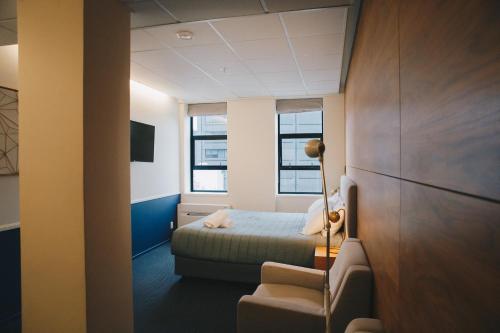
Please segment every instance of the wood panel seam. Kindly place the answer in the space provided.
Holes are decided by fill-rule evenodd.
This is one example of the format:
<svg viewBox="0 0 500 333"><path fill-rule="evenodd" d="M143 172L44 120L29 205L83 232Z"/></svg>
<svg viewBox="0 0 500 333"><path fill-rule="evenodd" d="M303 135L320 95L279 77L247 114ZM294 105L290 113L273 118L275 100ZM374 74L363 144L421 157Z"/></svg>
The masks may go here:
<svg viewBox="0 0 500 333"><path fill-rule="evenodd" d="M399 173L400 180L403 174L402 171L402 114L401 91L401 42L400 23L401 3L402 2L398 1L397 8L397 39L398 47L397 45L398 55L398 96L399 108L398 112L399 118L399 165L400 172ZM398 244L397 248L398 254L397 253L398 261L398 295L397 300L398 306L396 310L397 316L397 321L396 326L398 331L401 330L401 293L400 293L402 264L401 255L401 249L402 245L401 238L402 206L402 201L401 197L403 184L403 181L399 181L399 220L397 225L398 227Z"/></svg>
<svg viewBox="0 0 500 333"><path fill-rule="evenodd" d="M500 200L498 200L491 198L476 195L447 188L442 187L409 179L400 177L398 177L383 173L369 170L349 165L347 167L353 168L359 170L376 174L388 177L395 179L404 181L416 184L433 188L469 197L482 200L489 202L500 204Z"/></svg>

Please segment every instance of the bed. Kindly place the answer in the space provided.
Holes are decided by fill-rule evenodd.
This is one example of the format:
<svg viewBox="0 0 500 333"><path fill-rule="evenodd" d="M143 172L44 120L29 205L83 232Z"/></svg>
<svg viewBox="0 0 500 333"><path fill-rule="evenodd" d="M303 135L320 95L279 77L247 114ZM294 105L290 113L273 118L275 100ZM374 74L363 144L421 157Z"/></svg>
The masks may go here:
<svg viewBox="0 0 500 333"><path fill-rule="evenodd" d="M204 218L179 228L173 233L171 250L175 258L175 271L177 275L254 283L260 283L260 268L263 262L268 261L278 262L312 268L314 260L314 253L316 245L325 245L326 239L317 234L309 236L300 234L305 222L305 214L298 213L263 212L235 210L228 211L233 224L232 228L225 228L211 229L203 227ZM356 237L356 184L346 176L342 176L341 181L340 195L346 206L346 222L350 237ZM332 246L340 246L344 233L337 233L332 239Z"/></svg>

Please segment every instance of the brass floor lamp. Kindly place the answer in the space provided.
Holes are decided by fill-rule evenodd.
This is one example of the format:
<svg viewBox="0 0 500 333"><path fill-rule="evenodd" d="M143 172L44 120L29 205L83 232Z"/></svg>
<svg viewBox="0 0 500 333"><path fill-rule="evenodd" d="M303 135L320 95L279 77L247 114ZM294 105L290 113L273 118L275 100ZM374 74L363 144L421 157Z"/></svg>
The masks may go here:
<svg viewBox="0 0 500 333"><path fill-rule="evenodd" d="M324 285L324 295L325 317L326 323L325 332L330 333L331 307L329 278L330 260L330 229L331 227L330 222L336 223L340 218L338 211L329 211L327 193L325 176L323 158L325 147L324 143L320 140L314 139L309 141L308 141L305 147L305 152L308 157L313 158L318 158L320 165L320 169L322 180L322 189L324 200L324 216L323 220L327 235L325 276Z"/></svg>

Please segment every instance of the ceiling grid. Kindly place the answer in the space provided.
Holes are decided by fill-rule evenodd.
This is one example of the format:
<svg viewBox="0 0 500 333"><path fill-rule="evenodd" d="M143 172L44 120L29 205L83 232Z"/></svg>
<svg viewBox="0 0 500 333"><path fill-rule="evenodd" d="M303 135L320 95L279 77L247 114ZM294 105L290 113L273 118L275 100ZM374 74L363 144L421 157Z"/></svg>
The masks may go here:
<svg viewBox="0 0 500 333"><path fill-rule="evenodd" d="M316 97L338 92L339 86L347 8L326 8L318 9L236 17L158 26L132 30L132 60L147 68L153 73L184 88L179 98L190 102L215 101L249 97ZM182 72L178 69L182 67L180 60L191 66L204 76L203 80L188 69ZM179 40L175 34L180 31L190 31L193 38L186 40ZM180 59L174 59L168 54L162 55L161 50L169 50Z"/></svg>

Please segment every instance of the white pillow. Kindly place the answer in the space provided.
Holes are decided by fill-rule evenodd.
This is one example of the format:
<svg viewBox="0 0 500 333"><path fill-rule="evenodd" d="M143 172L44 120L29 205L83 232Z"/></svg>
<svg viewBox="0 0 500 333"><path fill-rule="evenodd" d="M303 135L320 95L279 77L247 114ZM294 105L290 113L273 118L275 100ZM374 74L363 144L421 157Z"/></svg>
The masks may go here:
<svg viewBox="0 0 500 333"><path fill-rule="evenodd" d="M320 207L323 207L323 200L324 202L323 196L312 203L309 207L307 212L310 213L314 211Z"/></svg>
<svg viewBox="0 0 500 333"><path fill-rule="evenodd" d="M324 224L323 220L324 212L323 205L319 206L314 211L307 213L306 222L302 231L302 234L307 235L311 235L322 232L324 228ZM336 223L331 223L330 234L333 235L341 228L344 222L345 216L345 212L346 211L342 210L339 212L340 218ZM339 210L340 208L344 208L344 204L338 199L337 203L330 207L333 210Z"/></svg>
<svg viewBox="0 0 500 333"><path fill-rule="evenodd" d="M307 213L306 220L306 222L302 231L302 234L307 235L312 235L321 232L324 226L323 218L324 212L322 205L321 207L317 207L316 209L311 212Z"/></svg>
<svg viewBox="0 0 500 333"><path fill-rule="evenodd" d="M314 211L319 208L323 209L324 205L324 198L322 197L318 199L312 203L308 209L308 213L310 213ZM329 209L333 209L334 205L341 201L341 200L339 195L337 191L335 194L329 197L328 196Z"/></svg>

